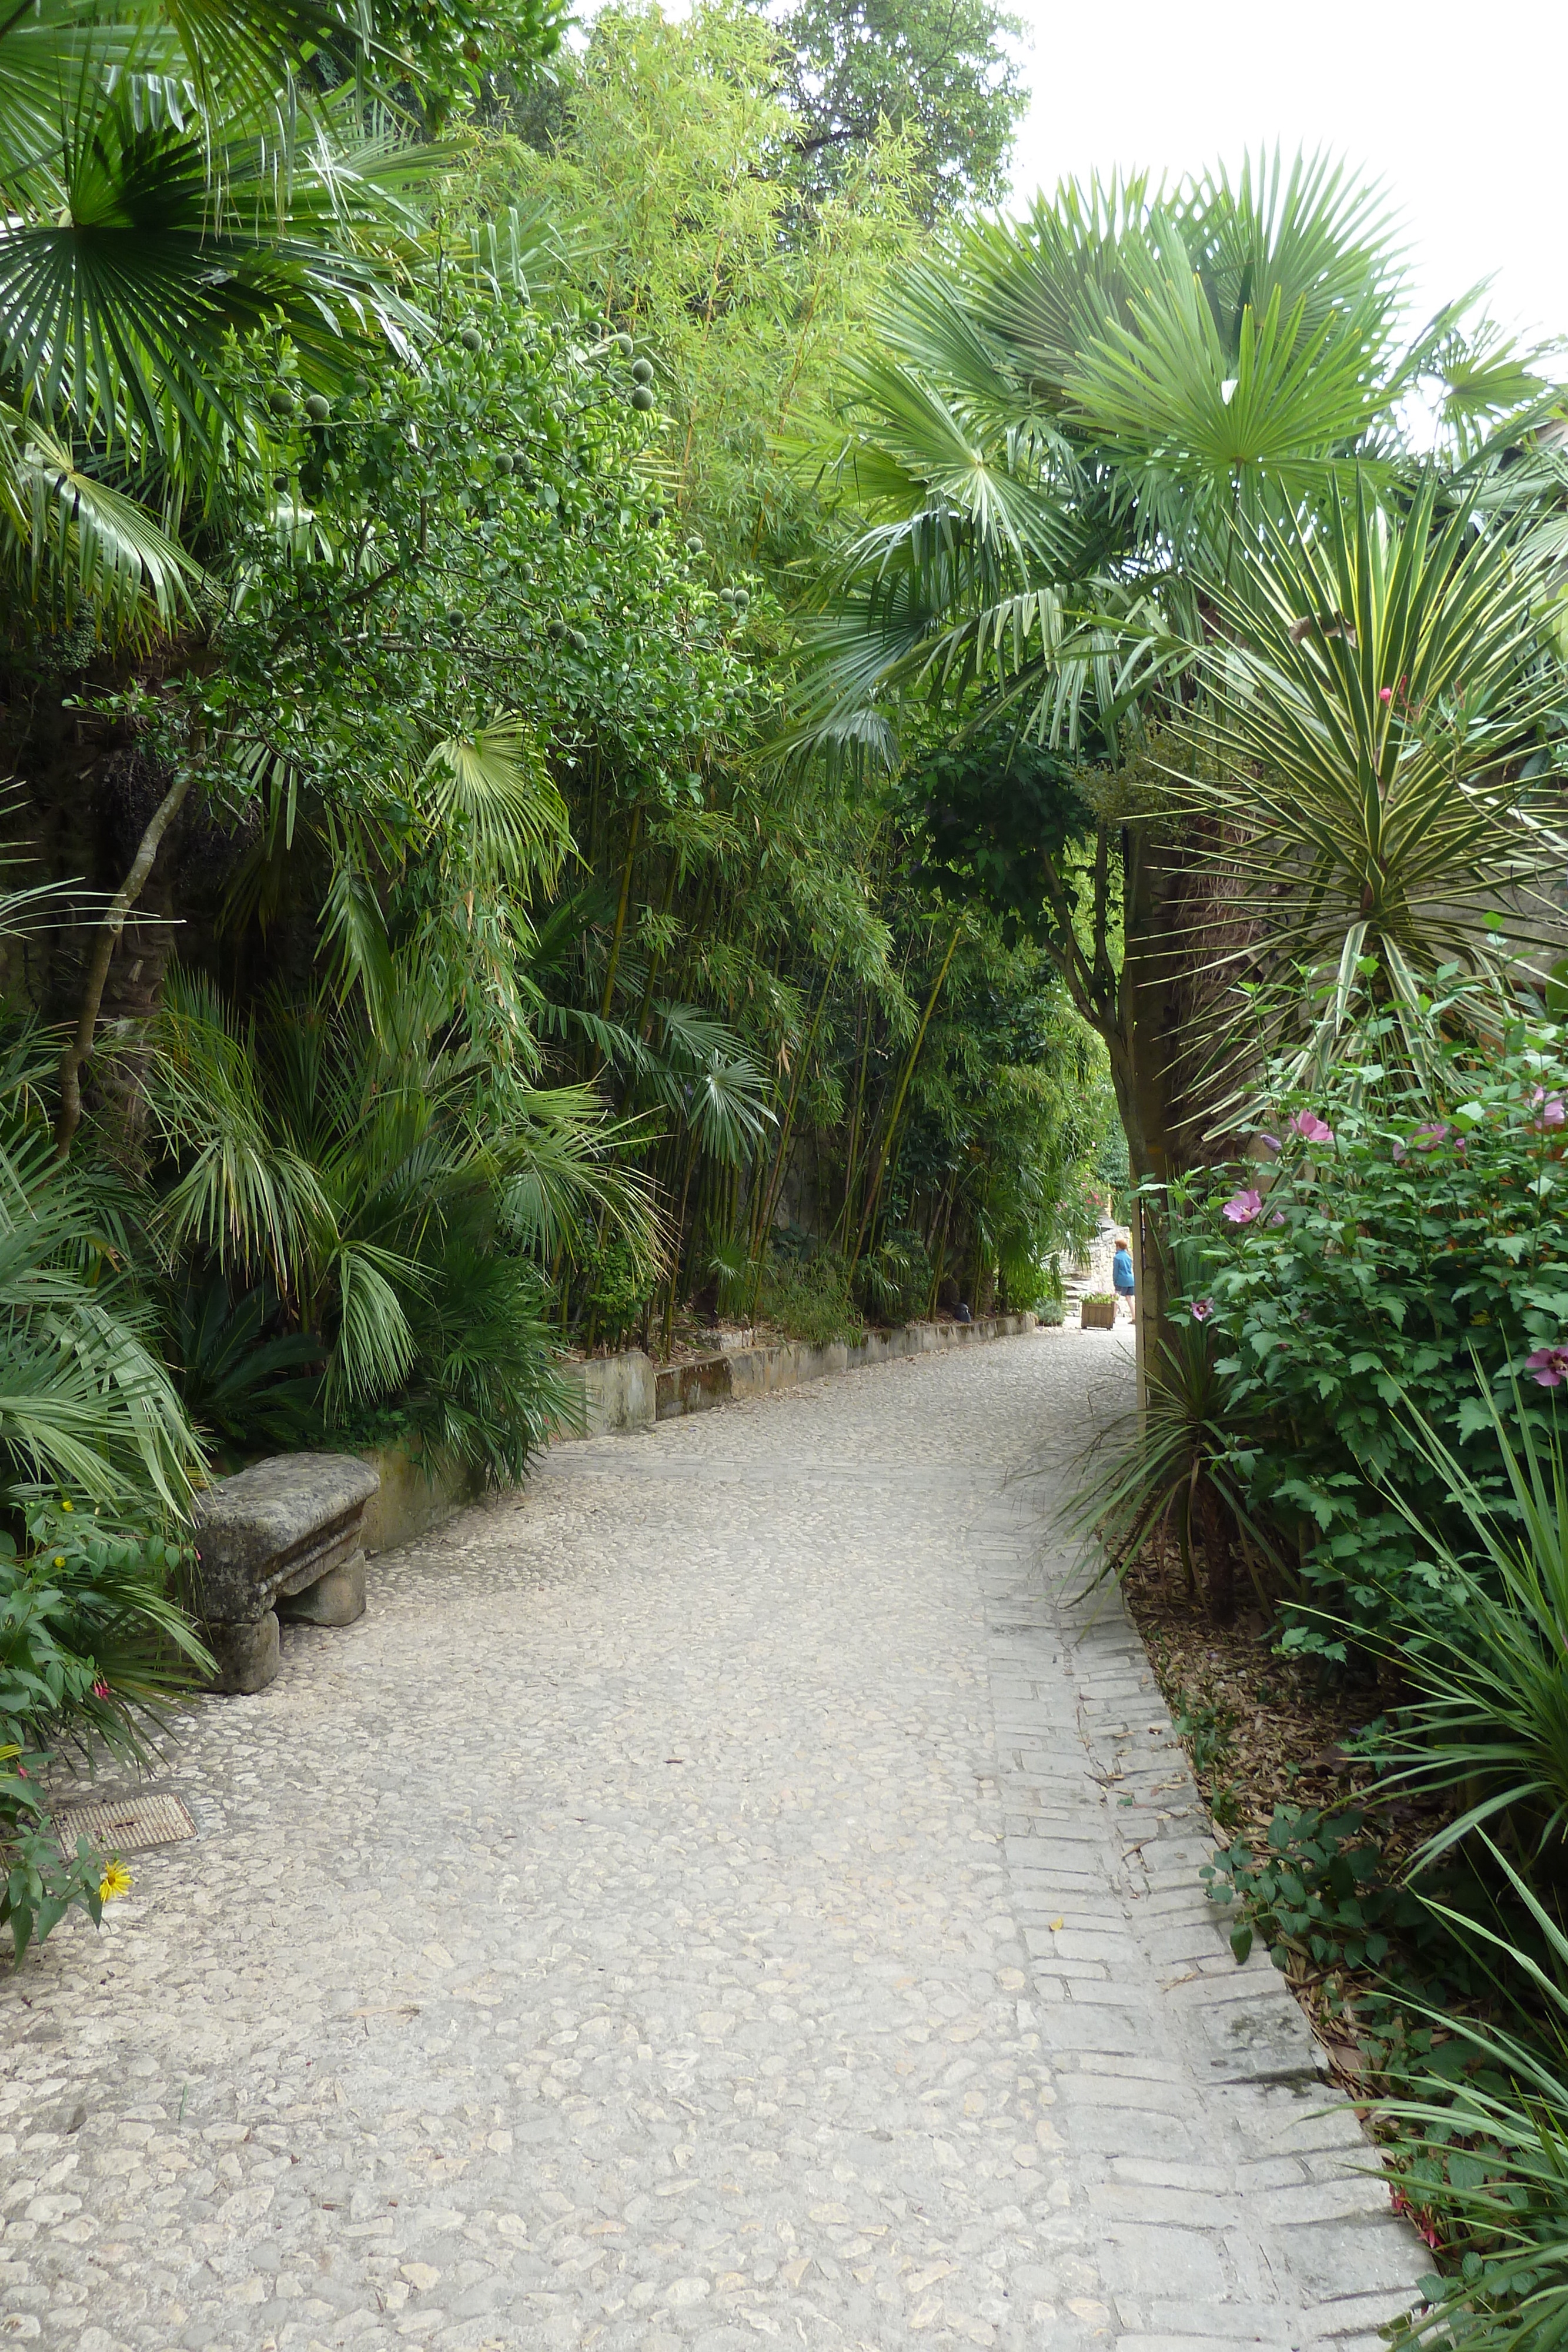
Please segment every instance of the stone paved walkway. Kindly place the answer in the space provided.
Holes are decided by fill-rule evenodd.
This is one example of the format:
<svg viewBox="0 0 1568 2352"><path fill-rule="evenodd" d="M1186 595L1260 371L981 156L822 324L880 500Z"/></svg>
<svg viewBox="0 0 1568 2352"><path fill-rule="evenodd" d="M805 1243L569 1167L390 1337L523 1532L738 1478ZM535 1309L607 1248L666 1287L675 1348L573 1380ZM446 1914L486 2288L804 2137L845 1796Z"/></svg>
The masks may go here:
<svg viewBox="0 0 1568 2352"><path fill-rule="evenodd" d="M1082 1428L1087 1390L1127 1383L1120 1338L1059 1332L888 1367L554 1455L534 1484L373 1567L370 1615L351 1631L287 1633L283 1676L262 1696L204 1702L169 1776L198 1820L197 1841L146 1856L100 1937L73 1925L0 1991L0 2336L93 2351L390 2346L717 2352L765 2343L855 2352L1369 2347L1423 2266L1345 2112L1332 2112L1298 2013L1265 1961L1237 1971L1196 1887L1205 1829L1141 1649L1113 1610L1083 1633L1062 1620L1040 1534L1041 1485L1005 1480L1049 1433Z"/></svg>

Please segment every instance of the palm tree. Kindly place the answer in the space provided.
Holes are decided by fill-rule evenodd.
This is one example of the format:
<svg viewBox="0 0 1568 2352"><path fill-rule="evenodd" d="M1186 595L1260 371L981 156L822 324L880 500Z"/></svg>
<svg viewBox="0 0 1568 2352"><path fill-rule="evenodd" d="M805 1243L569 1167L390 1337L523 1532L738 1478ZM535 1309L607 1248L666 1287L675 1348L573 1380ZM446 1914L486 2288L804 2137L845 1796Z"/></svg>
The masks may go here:
<svg viewBox="0 0 1568 2352"><path fill-rule="evenodd" d="M1445 311L1406 349L1397 339L1406 279L1378 200L1323 163L1275 163L1159 188L1141 179L1061 188L1021 221L962 234L950 266L916 272L877 318L878 346L845 371L843 437L815 457L837 476L851 522L837 574L804 629L809 686L797 743L844 758L896 760L901 714L934 702L958 726L1006 715L1018 739L1052 747L1085 766L1072 850L1039 855L1051 949L1080 1010L1104 1037L1136 1179L1170 1172L1176 1121L1167 1022L1181 959L1171 940L1172 865L1193 864L1145 820L1171 798L1160 727L1207 702L1217 672L1209 650L1271 603L1254 562L1260 544L1288 545L1340 508L1352 476L1364 499L1401 495L1413 469L1399 415L1413 390L1437 386L1447 435L1475 486L1495 481L1502 446L1547 414L1551 395L1525 357L1459 330L1460 305ZM1183 805L1219 825L1231 803L1197 810L1189 783Z"/></svg>
<svg viewBox="0 0 1568 2352"><path fill-rule="evenodd" d="M410 167L394 139L362 137L353 89L326 99L303 89L296 68L302 44L328 34L333 19L311 0L224 0L192 10L131 0L108 22L76 0L39 0L0 19L0 570L44 602L83 603L123 626L174 619L194 569L179 551L180 526L192 498L211 502L228 457L266 457L267 414L239 394L227 339L287 338L301 390L329 391L367 340L416 340L422 320L394 282L419 229L393 184Z"/></svg>

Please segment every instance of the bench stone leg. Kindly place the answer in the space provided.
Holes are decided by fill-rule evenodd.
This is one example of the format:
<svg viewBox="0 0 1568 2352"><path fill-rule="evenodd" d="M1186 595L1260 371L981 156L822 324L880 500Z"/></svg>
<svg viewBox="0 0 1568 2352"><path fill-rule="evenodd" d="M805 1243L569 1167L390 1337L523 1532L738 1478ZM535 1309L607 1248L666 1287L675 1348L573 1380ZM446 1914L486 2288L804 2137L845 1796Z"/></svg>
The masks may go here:
<svg viewBox="0 0 1568 2352"><path fill-rule="evenodd" d="M217 1663L218 1671L214 1688L227 1694L252 1694L267 1686L278 1673L280 1659L279 1625L276 1612L268 1611L258 1621L240 1622L208 1622L204 1628L206 1640Z"/></svg>
<svg viewBox="0 0 1568 2352"><path fill-rule="evenodd" d="M279 1603L280 1611L292 1621L333 1627L352 1623L364 1613L366 1605L366 1557L361 1549L319 1580Z"/></svg>

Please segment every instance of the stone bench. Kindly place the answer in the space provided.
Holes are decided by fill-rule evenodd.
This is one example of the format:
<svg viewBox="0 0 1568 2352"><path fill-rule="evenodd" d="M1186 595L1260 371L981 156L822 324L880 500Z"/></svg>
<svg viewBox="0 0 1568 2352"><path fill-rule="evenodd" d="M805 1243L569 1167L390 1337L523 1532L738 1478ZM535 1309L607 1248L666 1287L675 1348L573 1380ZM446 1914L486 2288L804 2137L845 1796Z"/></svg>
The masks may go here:
<svg viewBox="0 0 1568 2352"><path fill-rule="evenodd" d="M365 1607L364 1513L380 1483L375 1470L360 1459L339 1454L298 1454L266 1459L198 1494L193 1507L205 1636L219 1666L216 1688L230 1693L253 1693L271 1683L279 1665L279 1612L320 1625L347 1625L362 1614Z"/></svg>

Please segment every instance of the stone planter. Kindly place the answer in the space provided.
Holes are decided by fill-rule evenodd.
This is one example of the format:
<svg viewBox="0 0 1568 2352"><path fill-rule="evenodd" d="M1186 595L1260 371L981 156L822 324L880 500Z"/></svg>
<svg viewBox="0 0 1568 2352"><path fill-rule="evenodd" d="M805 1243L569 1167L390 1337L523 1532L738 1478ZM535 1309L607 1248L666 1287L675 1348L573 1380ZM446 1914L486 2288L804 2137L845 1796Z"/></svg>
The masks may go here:
<svg viewBox="0 0 1568 2352"><path fill-rule="evenodd" d="M1114 1327L1116 1313L1114 1301L1098 1302L1086 1299L1081 1304L1081 1328L1086 1329L1110 1329Z"/></svg>

